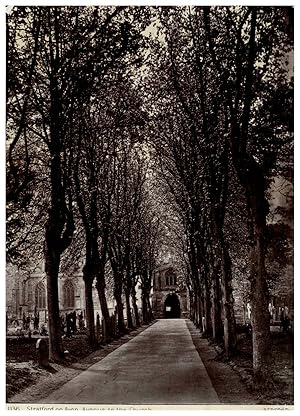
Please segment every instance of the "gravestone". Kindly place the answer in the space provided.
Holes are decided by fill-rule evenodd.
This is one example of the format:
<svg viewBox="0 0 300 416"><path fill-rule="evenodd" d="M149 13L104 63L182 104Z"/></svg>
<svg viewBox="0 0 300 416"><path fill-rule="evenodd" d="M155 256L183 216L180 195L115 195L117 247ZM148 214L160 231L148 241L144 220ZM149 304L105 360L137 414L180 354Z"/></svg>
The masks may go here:
<svg viewBox="0 0 300 416"><path fill-rule="evenodd" d="M117 336L116 335L116 317L115 313L111 316L110 317L110 332L113 337Z"/></svg>
<svg viewBox="0 0 300 416"><path fill-rule="evenodd" d="M36 344L36 349L38 361L39 365L43 367L48 367L49 365L49 353L47 344L45 340L43 339L38 339L37 343Z"/></svg>
<svg viewBox="0 0 300 416"><path fill-rule="evenodd" d="M31 319L29 327L29 329L31 332L34 331L35 327L34 329L34 321L35 320Z"/></svg>

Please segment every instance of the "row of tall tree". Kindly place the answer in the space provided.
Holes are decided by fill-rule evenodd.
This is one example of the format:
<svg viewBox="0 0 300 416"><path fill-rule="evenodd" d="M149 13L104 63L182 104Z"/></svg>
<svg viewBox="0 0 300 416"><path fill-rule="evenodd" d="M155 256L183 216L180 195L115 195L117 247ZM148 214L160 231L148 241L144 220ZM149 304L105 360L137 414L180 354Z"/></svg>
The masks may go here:
<svg viewBox="0 0 300 416"><path fill-rule="evenodd" d="M270 375L270 326L268 276L265 265L270 228L267 224L269 209L268 197L272 180L281 174L290 181L293 118L293 92L290 63L292 43L292 10L270 7L173 7L158 10L157 30L159 36L153 38L153 50L156 57L148 83L155 86L156 97L148 102L151 113L151 131L153 154L158 162L157 179L164 192L169 194L169 206L177 218L184 235L180 244L184 246L188 285L190 292L192 317L201 329L217 341L223 339L226 356L234 353L237 341L232 284L232 256L238 255L241 260L247 258L251 315L253 350L253 369L257 380L263 380Z"/></svg>
<svg viewBox="0 0 300 416"><path fill-rule="evenodd" d="M268 224L270 183L279 175L291 181L293 90L290 65L293 40L292 9L281 7L194 7L16 7L8 17L7 28L7 80L7 212L8 260L25 264L27 249L42 247L46 266L51 359L62 359L57 283L59 270L76 251L84 261L83 271L90 342L95 343L92 286L96 279L102 314L108 328L110 319L107 306L107 267L110 267L117 310L119 332L124 331L123 299L125 299L128 327L132 326L130 299L138 321L135 289L138 278L143 292L143 320L151 320L150 296L152 271L163 245L173 246L184 269L191 302L191 316L204 333L224 342L225 355L234 353L236 345L236 329L232 283L237 264L246 275L252 309L253 367L257 380L266 378L270 371L269 281L266 266L267 243L274 237Z"/></svg>
<svg viewBox="0 0 300 416"><path fill-rule="evenodd" d="M94 316L92 286L95 279L107 334L110 338L110 318L107 304L105 270L108 260L112 271L114 294L116 300L119 332L124 333L123 291L125 295L128 327L132 327L130 297L135 311L135 322L140 323L136 302L136 286L138 278L142 287L143 309L143 320L148 323L152 318L149 298L152 272L154 266L159 225L156 221L146 194L147 157L143 149L140 130L145 122L145 116L141 110L141 98L133 82L133 75L140 65L143 37L141 33L150 21L148 8L98 7L16 7L8 17L7 28L8 45L7 54L8 69L7 102L7 147L8 261L26 263L28 240L33 244L33 248L42 243L47 283L50 359L57 360L64 358L59 321L58 276L63 256L71 255L73 245L81 245L80 253L85 258L83 272L85 286L87 319L90 344L95 345Z"/></svg>

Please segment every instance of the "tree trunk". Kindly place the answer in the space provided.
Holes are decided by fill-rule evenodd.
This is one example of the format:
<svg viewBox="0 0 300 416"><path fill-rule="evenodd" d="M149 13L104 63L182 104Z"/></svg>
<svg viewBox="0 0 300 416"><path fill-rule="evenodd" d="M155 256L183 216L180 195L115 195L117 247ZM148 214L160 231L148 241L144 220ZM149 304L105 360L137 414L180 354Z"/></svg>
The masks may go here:
<svg viewBox="0 0 300 416"><path fill-rule="evenodd" d="M143 323L148 325L149 321L148 307L147 302L146 295L143 291L142 293L142 309Z"/></svg>
<svg viewBox="0 0 300 416"><path fill-rule="evenodd" d="M222 340L224 335L222 320L222 299L221 282L221 278L219 278L219 275L217 275L216 280L216 286L215 291L216 289L216 297L217 303L216 301L217 319L217 325L218 335L218 339Z"/></svg>
<svg viewBox="0 0 300 416"><path fill-rule="evenodd" d="M208 280L206 276L204 278L204 282L203 286L204 290L204 307L205 327L205 332L204 330L205 335L212 335L212 328L211 311L211 307L210 292Z"/></svg>
<svg viewBox="0 0 300 416"><path fill-rule="evenodd" d="M232 293L232 283L231 260L227 244L224 237L223 226L217 218L216 212L215 214L214 225L215 237L215 241L221 261L220 265L221 279L221 294L223 314L224 351L226 356L228 356L235 351L236 345L236 327L234 311L234 299Z"/></svg>
<svg viewBox="0 0 300 416"><path fill-rule="evenodd" d="M201 298L201 293L199 277L198 272L196 267L195 269L193 282L194 300L195 320L195 324L197 328L202 328L202 319L203 313L202 315Z"/></svg>
<svg viewBox="0 0 300 416"><path fill-rule="evenodd" d="M222 298L222 302L224 314L224 349L227 356L234 352L236 345L236 327L233 303L234 305L234 299L232 293L232 285L231 262L228 250L224 241L223 236L219 239L221 254L221 278Z"/></svg>
<svg viewBox="0 0 300 416"><path fill-rule="evenodd" d="M46 226L44 251L45 261L45 269L47 280L47 295L48 317L49 341L49 359L57 362L62 360L64 355L61 336L61 332L59 310L58 285L58 277L61 255L68 246L70 244L74 229L73 217L70 212L67 222L67 211L65 195L65 189L62 184L62 177L61 152L63 148L60 125L61 117L59 97L57 81L51 73L50 82L50 98L51 102L49 115L50 127L50 140L49 149L51 158L50 163L50 175L51 199Z"/></svg>
<svg viewBox="0 0 300 416"><path fill-rule="evenodd" d="M125 325L123 309L122 294L122 284L123 276L120 274L114 276L114 281L115 285L114 292L114 296L116 301L117 307L117 316L118 320L117 324L119 333L122 334L126 333L126 329Z"/></svg>
<svg viewBox="0 0 300 416"><path fill-rule="evenodd" d="M252 336L253 344L253 365L254 375L257 382L265 380L270 376L271 362L271 354L270 347L271 343L270 324L270 319L268 307L269 297L265 267L265 249L264 245L266 218L268 206L264 196L264 188L260 180L255 187L255 194L252 188L248 189L249 200L251 205L251 209L253 226L253 236L254 244L251 251L251 309Z"/></svg>
<svg viewBox="0 0 300 416"><path fill-rule="evenodd" d="M202 310L202 298L200 290L198 293L197 300L197 323L198 327L202 333L203 328L202 325L202 319L203 315Z"/></svg>
<svg viewBox="0 0 300 416"><path fill-rule="evenodd" d="M189 317L191 321L195 323L195 297L192 290L189 287Z"/></svg>
<svg viewBox="0 0 300 416"><path fill-rule="evenodd" d="M92 290L93 276L89 275L86 265L83 269L83 278L85 286L85 301L86 315L88 334L89 345L93 348L96 344L95 333L95 327L94 312L93 299Z"/></svg>
<svg viewBox="0 0 300 416"><path fill-rule="evenodd" d="M132 287L131 292L132 303L135 316L136 327L140 326L141 323L140 322L139 313L137 303L136 295L136 291L134 287Z"/></svg>
<svg viewBox="0 0 300 416"><path fill-rule="evenodd" d="M106 328L106 335L108 341L112 336L111 332L110 317L108 308L107 303L105 291L105 279L104 272L98 270L97 275L97 283L96 285L100 304L102 317L104 320Z"/></svg>
<svg viewBox="0 0 300 416"><path fill-rule="evenodd" d="M64 356L61 336L61 332L59 310L58 287L58 276L60 260L60 255L56 249L55 251L46 235L45 254L45 269L47 280L47 296L48 318L49 342L49 359L55 362L58 362L62 360Z"/></svg>
<svg viewBox="0 0 300 416"><path fill-rule="evenodd" d="M194 293L194 299L193 303L194 307L194 323L197 328L198 326L198 297L196 291Z"/></svg>
<svg viewBox="0 0 300 416"><path fill-rule="evenodd" d="M249 219L250 240L252 241L252 245L250 253L251 269L250 281L251 285L251 318L252 328L253 362L254 377L257 383L264 382L270 377L272 368L271 363L271 354L270 347L271 343L270 324L270 317L268 307L269 298L265 266L265 242L266 220L269 210L269 205L265 197L266 182L262 171L251 156L244 154L243 160L240 155L235 156L235 164L237 173L241 184L245 190Z"/></svg>
<svg viewBox="0 0 300 416"><path fill-rule="evenodd" d="M195 288L195 324L197 328L201 328L202 327L201 318L201 303L199 289L197 288Z"/></svg>
<svg viewBox="0 0 300 416"><path fill-rule="evenodd" d="M223 336L222 322L221 311L220 293L219 284L219 279L217 274L213 280L212 278L211 293L212 315L212 329L213 339L217 342L221 341Z"/></svg>
<svg viewBox="0 0 300 416"><path fill-rule="evenodd" d="M271 344L270 321L268 306L268 290L265 275L265 269L262 237L260 230L256 229L257 233L256 240L256 244L253 250L254 258L252 257L255 268L254 274L251 280L251 312L252 330L253 352L253 367L255 378L258 381L265 379L269 376L271 360L271 352L270 348Z"/></svg>
<svg viewBox="0 0 300 416"><path fill-rule="evenodd" d="M201 332L204 334L206 330L206 326L205 311L205 301L203 284L202 284L200 300L200 318Z"/></svg>
<svg viewBox="0 0 300 416"><path fill-rule="evenodd" d="M211 300L211 309L212 327L212 336L215 341L216 341L217 337L216 335L217 333L217 315L216 308L215 289L215 283L213 282L211 286L211 292L210 290Z"/></svg>
<svg viewBox="0 0 300 416"><path fill-rule="evenodd" d="M150 298L149 293L146 298L147 307L149 319L150 323L151 322L155 319L154 318L151 305L150 300Z"/></svg>
<svg viewBox="0 0 300 416"><path fill-rule="evenodd" d="M133 323L131 311L130 298L130 292L127 290L125 290L126 309L127 323L127 327L130 329L134 328Z"/></svg>
<svg viewBox="0 0 300 416"><path fill-rule="evenodd" d="M266 180L264 172L255 160L254 156L248 153L249 135L249 121L251 117L251 106L253 103L253 85L255 81L255 74L254 70L256 57L256 30L257 8L253 7L252 9L250 37L248 42L249 46L248 58L245 77L245 91L243 101L241 119L237 117L238 108L235 106L231 119L231 136L230 136L233 160L234 165L240 182L245 192L249 214L249 219L252 223L250 229L250 237L253 245L251 249L251 305L252 309L251 313L252 329L253 351L253 366L255 382L265 382L270 377L271 371L271 360L270 347L271 343L270 326L268 306L268 291L265 268L265 250L264 243L266 222L269 206L265 198Z"/></svg>

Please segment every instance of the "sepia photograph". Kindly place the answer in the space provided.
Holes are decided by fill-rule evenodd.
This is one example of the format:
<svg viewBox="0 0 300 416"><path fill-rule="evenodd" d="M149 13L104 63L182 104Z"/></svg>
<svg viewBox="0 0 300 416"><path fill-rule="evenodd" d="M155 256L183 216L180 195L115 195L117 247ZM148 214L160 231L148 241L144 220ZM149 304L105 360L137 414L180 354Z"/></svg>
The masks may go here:
<svg viewBox="0 0 300 416"><path fill-rule="evenodd" d="M41 3L2 6L5 17L6 72L5 131L6 250L5 259L6 357L6 410L46 411L51 410L145 410L294 409L294 6L194 4L156 5Z"/></svg>

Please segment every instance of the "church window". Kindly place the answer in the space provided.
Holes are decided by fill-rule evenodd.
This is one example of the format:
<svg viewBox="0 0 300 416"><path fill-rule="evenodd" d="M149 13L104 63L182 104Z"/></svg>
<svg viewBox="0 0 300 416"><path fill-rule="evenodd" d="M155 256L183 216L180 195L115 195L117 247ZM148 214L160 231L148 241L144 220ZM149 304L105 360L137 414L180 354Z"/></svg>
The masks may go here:
<svg viewBox="0 0 300 416"><path fill-rule="evenodd" d="M28 284L27 300L28 302L32 302L33 300L32 285L32 281L30 280L29 279Z"/></svg>
<svg viewBox="0 0 300 416"><path fill-rule="evenodd" d="M167 286L175 286L176 284L176 276L173 270L171 269L169 269L165 274L166 287Z"/></svg>
<svg viewBox="0 0 300 416"><path fill-rule="evenodd" d="M35 295L35 303L37 308L40 309L45 309L46 307L46 292L44 284L41 282L36 286Z"/></svg>
<svg viewBox="0 0 300 416"><path fill-rule="evenodd" d="M74 308L75 304L75 295L73 283L69 280L66 280L64 284L63 292L64 298L64 307L67 308Z"/></svg>
<svg viewBox="0 0 300 416"><path fill-rule="evenodd" d="M25 305L26 303L26 283L25 279L22 283L22 304Z"/></svg>

